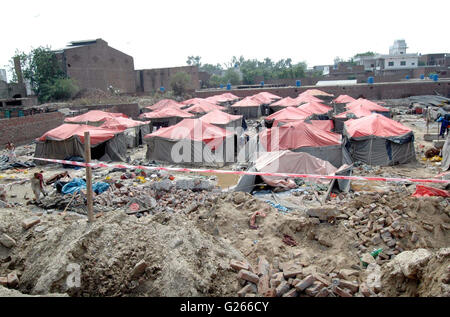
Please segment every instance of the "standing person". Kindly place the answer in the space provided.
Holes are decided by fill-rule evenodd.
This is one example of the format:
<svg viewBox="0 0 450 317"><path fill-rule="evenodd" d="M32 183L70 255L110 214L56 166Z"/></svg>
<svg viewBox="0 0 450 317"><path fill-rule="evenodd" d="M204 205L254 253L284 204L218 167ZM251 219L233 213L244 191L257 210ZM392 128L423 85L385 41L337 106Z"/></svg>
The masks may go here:
<svg viewBox="0 0 450 317"><path fill-rule="evenodd" d="M47 196L47 194L44 188L42 171L39 173L34 173L34 174L31 178L31 185L33 192L35 196L35 200L38 201L40 197L40 193L42 192L44 196Z"/></svg>
<svg viewBox="0 0 450 317"><path fill-rule="evenodd" d="M11 142L7 142L6 146L5 146L8 151L7 154L8 158L8 162L11 164L16 163L17 160L15 152L15 145Z"/></svg>

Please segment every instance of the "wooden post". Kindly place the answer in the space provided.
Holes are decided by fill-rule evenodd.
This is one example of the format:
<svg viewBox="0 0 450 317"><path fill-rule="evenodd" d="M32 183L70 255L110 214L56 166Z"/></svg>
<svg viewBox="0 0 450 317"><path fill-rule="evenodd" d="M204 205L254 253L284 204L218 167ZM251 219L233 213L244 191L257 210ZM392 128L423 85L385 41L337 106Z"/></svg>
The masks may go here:
<svg viewBox="0 0 450 317"><path fill-rule="evenodd" d="M87 197L87 202L88 218L88 222L93 222L94 220L93 209L93 203L92 180L92 168L90 167L86 167L86 175ZM91 150L90 133L85 131L84 136L85 159L85 163L90 163L91 159Z"/></svg>

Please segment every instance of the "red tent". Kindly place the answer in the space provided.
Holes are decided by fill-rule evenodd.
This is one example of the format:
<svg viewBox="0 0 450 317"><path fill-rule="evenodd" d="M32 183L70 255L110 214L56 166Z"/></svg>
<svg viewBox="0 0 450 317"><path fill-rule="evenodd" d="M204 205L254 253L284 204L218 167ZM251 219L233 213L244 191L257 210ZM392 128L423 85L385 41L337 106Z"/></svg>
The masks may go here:
<svg viewBox="0 0 450 317"><path fill-rule="evenodd" d="M328 131L332 131L334 127L333 121L331 120L310 120L310 123L314 126L322 130Z"/></svg>
<svg viewBox="0 0 450 317"><path fill-rule="evenodd" d="M78 136L84 145L84 132L89 131L91 141L91 145L95 145L106 141L113 138L117 132L115 130L97 127L92 126L88 125L74 124L63 124L58 127L48 131L36 140L40 141L53 140L60 141L65 140L73 136Z"/></svg>
<svg viewBox="0 0 450 317"><path fill-rule="evenodd" d="M199 119L184 119L184 120L175 125L166 128L162 128L144 137L145 138L159 137L171 140L180 140L187 139L193 141L199 141L203 142L213 150L222 143L225 138L233 135L234 134L212 124L206 123Z"/></svg>
<svg viewBox="0 0 450 317"><path fill-rule="evenodd" d="M64 121L67 122L79 123L80 122L97 122L104 121L108 118L112 118L119 117L128 118L125 114L119 113L114 113L97 110L91 110L91 111L75 117L66 118Z"/></svg>
<svg viewBox="0 0 450 317"><path fill-rule="evenodd" d="M322 100L318 98L311 95L304 95L300 94L299 96L295 98L296 102L297 100L299 104L313 102L317 102L321 103L322 101Z"/></svg>
<svg viewBox="0 0 450 317"><path fill-rule="evenodd" d="M300 103L296 98L286 97L270 105L272 106L289 107L296 107L300 105Z"/></svg>
<svg viewBox="0 0 450 317"><path fill-rule="evenodd" d="M251 97L251 98L261 103L262 104L269 104L273 102L275 100L281 99L282 98L278 96L268 92L261 92L252 96Z"/></svg>
<svg viewBox="0 0 450 317"><path fill-rule="evenodd" d="M277 126L277 122L281 121L285 122L289 122L299 120L304 120L308 118L311 114L299 108L291 107L287 107L270 115L266 117L266 120L274 120L273 125L273 126Z"/></svg>
<svg viewBox="0 0 450 317"><path fill-rule="evenodd" d="M207 113L214 110L225 110L226 108L207 101L203 99L197 99L193 104L193 105L186 109L184 110L191 113Z"/></svg>
<svg viewBox="0 0 450 317"><path fill-rule="evenodd" d="M217 125L226 125L233 121L237 120L242 119L242 115L233 115L223 112L219 110L215 110L208 113L201 117L200 118L201 121L212 124Z"/></svg>
<svg viewBox="0 0 450 317"><path fill-rule="evenodd" d="M377 104L376 103L369 100L362 98L360 98L347 104L346 109L351 110L356 107L361 107L365 109L366 110L380 112L389 112L390 110Z"/></svg>
<svg viewBox="0 0 450 317"><path fill-rule="evenodd" d="M150 119L163 118L176 117L187 118L192 117L194 116L190 113L184 110L182 110L178 108L172 107L168 107L170 108L166 108L159 110L157 110L152 112L144 113L139 116L141 118Z"/></svg>
<svg viewBox="0 0 450 317"><path fill-rule="evenodd" d="M341 113L335 116L335 118L347 118L348 113L349 114L352 114L356 116L358 118L365 117L371 115L372 113L371 111L366 109L362 106L357 106L352 109Z"/></svg>
<svg viewBox="0 0 450 317"><path fill-rule="evenodd" d="M318 89L309 89L298 95L301 96L307 95L314 96L324 96L331 97L334 95L325 92Z"/></svg>
<svg viewBox="0 0 450 317"><path fill-rule="evenodd" d="M388 137L401 136L409 133L413 131L400 123L394 120L387 118L382 115L374 113L368 116L357 119L350 119L345 122L345 127L346 133L349 137L354 138L364 137L369 136Z"/></svg>
<svg viewBox="0 0 450 317"><path fill-rule="evenodd" d="M323 130L311 124L308 124L303 121L299 121L290 124L263 130L259 134L260 141L267 151L280 150L296 149L304 147L317 147L337 145L341 145L341 135L326 131ZM271 142L275 142L273 146Z"/></svg>
<svg viewBox="0 0 450 317"><path fill-rule="evenodd" d="M121 130L121 131L125 130L129 128L136 127L141 125L148 124L148 122L139 121L121 117L118 117L114 118L107 118L105 122L99 127L114 130Z"/></svg>
<svg viewBox="0 0 450 317"><path fill-rule="evenodd" d="M190 106L196 104L200 102L205 101L211 102L206 99L202 98L192 98L181 102L181 104L188 106Z"/></svg>
<svg viewBox="0 0 450 317"><path fill-rule="evenodd" d="M261 104L261 102L256 100L251 97L245 97L245 98L237 102L230 107L259 107Z"/></svg>
<svg viewBox="0 0 450 317"><path fill-rule="evenodd" d="M332 108L325 105L321 103L317 102L308 102L310 103L303 104L298 107L300 109L307 113L319 115L321 114L325 114L333 110L332 109Z"/></svg>
<svg viewBox="0 0 450 317"><path fill-rule="evenodd" d="M205 98L205 100L216 104L226 102L236 100L240 98L230 93L224 93L220 95L216 95Z"/></svg>
<svg viewBox="0 0 450 317"><path fill-rule="evenodd" d="M153 111L158 110L164 109L162 108L173 107L180 108L184 106L183 104L179 103L174 100L170 99L163 99L151 106L148 106L145 108Z"/></svg>
<svg viewBox="0 0 450 317"><path fill-rule="evenodd" d="M339 96L333 100L333 102L338 103L349 103L354 101L357 100L352 97L347 95L341 95Z"/></svg>

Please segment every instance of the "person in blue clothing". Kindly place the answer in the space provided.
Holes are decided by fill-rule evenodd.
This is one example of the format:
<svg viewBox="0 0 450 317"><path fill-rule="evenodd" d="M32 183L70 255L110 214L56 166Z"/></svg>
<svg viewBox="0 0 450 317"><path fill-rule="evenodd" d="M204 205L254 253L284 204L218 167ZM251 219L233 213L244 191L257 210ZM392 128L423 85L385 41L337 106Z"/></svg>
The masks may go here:
<svg viewBox="0 0 450 317"><path fill-rule="evenodd" d="M446 115L447 116L442 116L437 119L436 121L438 122L442 122L439 136L445 137L443 136L446 134L448 134L449 126L450 126L450 122L448 116Z"/></svg>

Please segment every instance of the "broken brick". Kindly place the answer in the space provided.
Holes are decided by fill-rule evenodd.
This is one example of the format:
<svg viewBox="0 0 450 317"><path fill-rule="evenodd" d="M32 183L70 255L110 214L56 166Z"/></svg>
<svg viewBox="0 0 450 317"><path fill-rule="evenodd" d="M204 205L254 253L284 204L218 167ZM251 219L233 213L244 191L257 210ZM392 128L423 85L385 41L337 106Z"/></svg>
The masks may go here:
<svg viewBox="0 0 450 317"><path fill-rule="evenodd" d="M285 281L284 281L280 283L276 289L276 296L279 297L280 297L286 293L290 290L290 285Z"/></svg>
<svg viewBox="0 0 450 317"><path fill-rule="evenodd" d="M259 277L255 274L247 270L240 270L238 274L238 278L244 280L251 282L255 284L258 284L259 280Z"/></svg>
<svg viewBox="0 0 450 317"><path fill-rule="evenodd" d="M285 278L289 278L297 276L297 275L302 273L302 268L303 267L294 265L289 267L284 267L283 270L283 274Z"/></svg>
<svg viewBox="0 0 450 317"><path fill-rule="evenodd" d="M352 295L347 291L337 286L333 288L333 292L337 295L341 297L352 297Z"/></svg>
<svg viewBox="0 0 450 317"><path fill-rule="evenodd" d="M318 281L314 281L312 285L307 288L306 287L305 293L310 296L314 297L318 294L321 289L325 287L325 285Z"/></svg>
<svg viewBox="0 0 450 317"><path fill-rule="evenodd" d="M40 218L36 216L35 216L28 218L24 220L23 219L22 226L23 228L27 230L28 229L39 223L40 223Z"/></svg>
<svg viewBox="0 0 450 317"><path fill-rule="evenodd" d="M19 285L19 281L18 277L15 273L11 273L7 275L7 283L9 287L14 288L18 286Z"/></svg>
<svg viewBox="0 0 450 317"><path fill-rule="evenodd" d="M284 296L283 294L282 297L297 297L298 294L296 290L294 289L289 290L286 294L285 292Z"/></svg>
<svg viewBox="0 0 450 317"><path fill-rule="evenodd" d="M249 264L247 264L247 263L235 260L231 260L230 263L230 267L235 270L237 271L244 270L249 270L250 268Z"/></svg>
<svg viewBox="0 0 450 317"><path fill-rule="evenodd" d="M349 290L351 291L349 292L356 293L358 291L359 287L360 286L356 283L351 282L346 280L340 280L340 287L345 288Z"/></svg>
<svg viewBox="0 0 450 317"><path fill-rule="evenodd" d="M315 279L316 278L312 275L309 275L301 281L295 285L294 285L296 290L300 291L304 291L305 289L309 287L314 283Z"/></svg>

